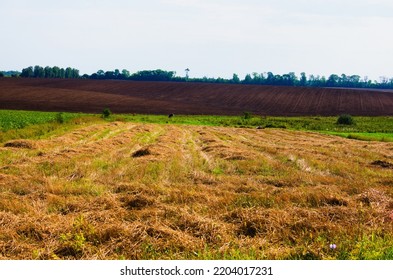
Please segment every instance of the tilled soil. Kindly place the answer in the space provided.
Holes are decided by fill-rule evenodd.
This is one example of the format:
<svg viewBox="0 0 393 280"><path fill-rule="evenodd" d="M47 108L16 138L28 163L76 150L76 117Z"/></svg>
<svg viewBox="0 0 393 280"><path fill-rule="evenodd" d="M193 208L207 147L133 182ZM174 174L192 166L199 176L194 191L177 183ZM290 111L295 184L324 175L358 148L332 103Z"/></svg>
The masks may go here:
<svg viewBox="0 0 393 280"><path fill-rule="evenodd" d="M349 89L325 88L314 88L274 86L214 84L204 83L146 82L102 80L62 79L20 79L2 78L0 82L0 109L10 109L99 113L105 108L109 108L116 113L171 114L181 114L238 115L244 112L252 112L259 115L282 116L305 116L310 115L333 116L345 113L362 116L393 115L393 92Z"/></svg>

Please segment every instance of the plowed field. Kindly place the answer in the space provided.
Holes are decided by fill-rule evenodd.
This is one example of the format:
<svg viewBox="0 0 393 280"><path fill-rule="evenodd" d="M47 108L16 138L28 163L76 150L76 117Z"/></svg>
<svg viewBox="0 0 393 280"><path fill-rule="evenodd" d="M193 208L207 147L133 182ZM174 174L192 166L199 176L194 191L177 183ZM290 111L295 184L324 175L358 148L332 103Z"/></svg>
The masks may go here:
<svg viewBox="0 0 393 280"><path fill-rule="evenodd" d="M393 143L355 141L313 133L278 130L262 130L193 126L183 126L94 121L40 140L15 140L2 144L0 151L0 259L156 259L222 259L233 258L270 259L393 258ZM328 248L331 243L337 244L337 250ZM89 90L87 95L97 94Z"/></svg>
<svg viewBox="0 0 393 280"><path fill-rule="evenodd" d="M355 115L373 116L380 115L393 115L393 92L348 89L285 87L245 85L235 85L196 83L150 82L115 81L36 79L10 79L2 78L0 82L0 109L15 109L49 111L64 111L101 113L104 108L109 108L116 113L167 114L171 113L180 114L239 115L246 111L261 115L281 116L324 115L333 116L344 113Z"/></svg>

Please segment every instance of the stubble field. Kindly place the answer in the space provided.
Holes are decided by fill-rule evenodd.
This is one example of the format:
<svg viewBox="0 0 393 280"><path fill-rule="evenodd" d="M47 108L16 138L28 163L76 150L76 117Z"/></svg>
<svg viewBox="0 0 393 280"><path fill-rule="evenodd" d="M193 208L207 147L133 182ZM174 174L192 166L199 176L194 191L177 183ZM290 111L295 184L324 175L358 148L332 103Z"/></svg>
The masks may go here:
<svg viewBox="0 0 393 280"><path fill-rule="evenodd" d="M82 118L63 129L57 129L38 139L8 140L0 145L0 259L393 259L393 143L367 142L308 132L273 129L257 129L122 122L108 122L92 118ZM336 244L337 249L330 249L329 244Z"/></svg>

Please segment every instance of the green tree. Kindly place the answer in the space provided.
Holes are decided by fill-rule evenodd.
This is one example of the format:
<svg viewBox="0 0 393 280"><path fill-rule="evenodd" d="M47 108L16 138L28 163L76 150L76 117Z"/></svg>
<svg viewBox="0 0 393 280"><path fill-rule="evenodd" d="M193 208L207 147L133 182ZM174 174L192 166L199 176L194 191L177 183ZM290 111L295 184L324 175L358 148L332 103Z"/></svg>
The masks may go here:
<svg viewBox="0 0 393 280"><path fill-rule="evenodd" d="M237 74L236 75L234 72L233 77L231 81L233 83L240 83L240 80Z"/></svg>
<svg viewBox="0 0 393 280"><path fill-rule="evenodd" d="M273 73L271 72L269 72L267 73L266 84L273 85L275 82L275 77Z"/></svg>
<svg viewBox="0 0 393 280"><path fill-rule="evenodd" d="M59 78L65 78L65 72L64 68L60 68L59 74Z"/></svg>
<svg viewBox="0 0 393 280"><path fill-rule="evenodd" d="M52 73L54 78L60 78L60 68L56 66L55 65L52 69Z"/></svg>
<svg viewBox="0 0 393 280"><path fill-rule="evenodd" d="M33 67L31 66L23 69L22 68L22 72L20 76L23 77L27 78L32 77L34 76Z"/></svg>
<svg viewBox="0 0 393 280"><path fill-rule="evenodd" d="M279 85L283 84L285 82L283 82L284 80L282 76L278 74L276 74L275 76L274 74L274 79L272 84Z"/></svg>
<svg viewBox="0 0 393 280"><path fill-rule="evenodd" d="M53 69L51 67L47 66L44 68L44 74L45 78L52 78L54 77L53 73Z"/></svg>
<svg viewBox="0 0 393 280"><path fill-rule="evenodd" d="M102 113L102 117L104 118L108 118L112 113L110 109L109 108L105 108Z"/></svg>
<svg viewBox="0 0 393 280"><path fill-rule="evenodd" d="M114 79L115 77L115 75L113 71L106 71L105 74L105 79Z"/></svg>
<svg viewBox="0 0 393 280"><path fill-rule="evenodd" d="M73 72L71 67L67 67L65 71L65 77L66 79L71 78L73 78Z"/></svg>
<svg viewBox="0 0 393 280"><path fill-rule="evenodd" d="M100 70L97 71L97 75L98 79L103 79L105 76L105 72L104 71L100 69Z"/></svg>
<svg viewBox="0 0 393 280"><path fill-rule="evenodd" d="M256 72L253 72L252 74L253 78L252 79L254 84L264 84L265 82L265 78L263 74L260 74Z"/></svg>
<svg viewBox="0 0 393 280"><path fill-rule="evenodd" d="M72 75L71 73L72 78L76 78L75 79L80 77L79 72L79 70L74 68L72 68Z"/></svg>
<svg viewBox="0 0 393 280"><path fill-rule="evenodd" d="M34 73L34 77L39 78L44 78L45 76L44 68L38 65L37 64L34 68L33 73Z"/></svg>
<svg viewBox="0 0 393 280"><path fill-rule="evenodd" d="M280 84L290 86L294 86L296 84L297 80L297 78L294 72L290 72L290 73L282 75L282 79L281 77L282 83Z"/></svg>
<svg viewBox="0 0 393 280"><path fill-rule="evenodd" d="M347 114L343 114L339 116L336 123L342 125L354 125L355 123L355 122L352 116Z"/></svg>
<svg viewBox="0 0 393 280"><path fill-rule="evenodd" d="M306 86L307 84L307 79L306 74L305 72L301 72L301 77L299 83L300 86Z"/></svg>
<svg viewBox="0 0 393 280"><path fill-rule="evenodd" d="M253 81L253 80L250 74L247 74L244 79L243 82L243 83L247 84L251 84Z"/></svg>
<svg viewBox="0 0 393 280"><path fill-rule="evenodd" d="M350 86L353 87L359 87L361 77L358 75L352 75L348 78L349 80Z"/></svg>
<svg viewBox="0 0 393 280"><path fill-rule="evenodd" d="M130 72L128 70L124 69L123 68L122 73L123 78L127 78L126 79L130 77Z"/></svg>
<svg viewBox="0 0 393 280"><path fill-rule="evenodd" d="M170 81L174 78L175 72L173 71L166 71L159 69L155 70L149 70L139 71L131 76L132 80L147 81Z"/></svg>
<svg viewBox="0 0 393 280"><path fill-rule="evenodd" d="M337 86L339 82L340 79L338 75L334 74L330 75L327 81L327 86L332 87Z"/></svg>
<svg viewBox="0 0 393 280"><path fill-rule="evenodd" d="M345 75L347 74L342 74L340 80L339 78L340 86L345 87L346 87L350 84L348 84L349 81L347 76Z"/></svg>

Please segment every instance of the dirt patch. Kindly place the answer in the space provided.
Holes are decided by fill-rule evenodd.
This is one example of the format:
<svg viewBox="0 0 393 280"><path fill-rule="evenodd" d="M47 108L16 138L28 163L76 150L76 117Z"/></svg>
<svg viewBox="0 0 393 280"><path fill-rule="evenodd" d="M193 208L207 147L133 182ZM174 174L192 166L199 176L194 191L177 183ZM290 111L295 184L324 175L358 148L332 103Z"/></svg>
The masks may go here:
<svg viewBox="0 0 393 280"><path fill-rule="evenodd" d="M14 141L10 141L4 144L4 147L20 148L27 149L35 149L36 147L35 143L31 142L33 141L23 140L12 140Z"/></svg>
<svg viewBox="0 0 393 280"><path fill-rule="evenodd" d="M378 166L382 168L393 169L393 164L385 161L378 160L373 162L372 161L371 165L376 166Z"/></svg>
<svg viewBox="0 0 393 280"><path fill-rule="evenodd" d="M129 195L131 196L126 196L120 199L120 200L123 204L124 207L129 210L140 210L149 206L153 205L155 203L151 199L142 195Z"/></svg>
<svg viewBox="0 0 393 280"><path fill-rule="evenodd" d="M348 202L344 200L333 197L334 198L327 198L324 202L326 205L331 206L348 206Z"/></svg>
<svg viewBox="0 0 393 280"><path fill-rule="evenodd" d="M151 155L151 150L150 152L149 148L143 148L141 149L140 149L134 152L132 155L133 158L141 157L149 155Z"/></svg>

